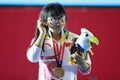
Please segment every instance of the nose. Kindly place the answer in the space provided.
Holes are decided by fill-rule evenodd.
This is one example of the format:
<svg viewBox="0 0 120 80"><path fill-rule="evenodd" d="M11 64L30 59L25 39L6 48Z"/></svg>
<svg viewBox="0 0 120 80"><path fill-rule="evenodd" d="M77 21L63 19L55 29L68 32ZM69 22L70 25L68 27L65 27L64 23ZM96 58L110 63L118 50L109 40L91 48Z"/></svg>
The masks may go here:
<svg viewBox="0 0 120 80"><path fill-rule="evenodd" d="M57 24L59 23L59 18L54 18L53 20L52 18L52 23Z"/></svg>

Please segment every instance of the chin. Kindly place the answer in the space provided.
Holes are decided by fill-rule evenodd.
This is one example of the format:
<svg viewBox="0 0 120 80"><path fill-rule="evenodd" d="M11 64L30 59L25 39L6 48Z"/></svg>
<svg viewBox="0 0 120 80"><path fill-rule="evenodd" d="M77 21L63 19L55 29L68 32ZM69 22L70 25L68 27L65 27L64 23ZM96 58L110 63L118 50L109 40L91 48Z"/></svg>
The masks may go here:
<svg viewBox="0 0 120 80"><path fill-rule="evenodd" d="M60 30L54 30L55 33L60 33L62 31Z"/></svg>
<svg viewBox="0 0 120 80"><path fill-rule="evenodd" d="M59 33L63 30L61 29L52 29L52 32Z"/></svg>

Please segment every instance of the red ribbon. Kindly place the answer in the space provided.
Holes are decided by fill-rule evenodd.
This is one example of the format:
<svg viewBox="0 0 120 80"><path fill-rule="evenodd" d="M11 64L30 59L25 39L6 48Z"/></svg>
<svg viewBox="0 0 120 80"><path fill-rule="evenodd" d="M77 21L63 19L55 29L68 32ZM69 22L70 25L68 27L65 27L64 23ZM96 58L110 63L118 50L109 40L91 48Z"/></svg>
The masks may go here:
<svg viewBox="0 0 120 80"><path fill-rule="evenodd" d="M60 50L58 47L57 41L56 43L54 39L53 41L53 45L55 54L57 65L57 67L62 67L62 62L64 54L64 50L65 44L64 42L61 46L60 44Z"/></svg>

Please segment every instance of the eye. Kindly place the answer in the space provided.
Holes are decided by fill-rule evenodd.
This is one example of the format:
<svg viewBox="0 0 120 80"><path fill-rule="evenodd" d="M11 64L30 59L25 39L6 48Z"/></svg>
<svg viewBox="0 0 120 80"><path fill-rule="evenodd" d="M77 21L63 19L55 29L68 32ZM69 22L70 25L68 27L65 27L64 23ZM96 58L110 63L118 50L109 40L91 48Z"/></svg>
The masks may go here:
<svg viewBox="0 0 120 80"><path fill-rule="evenodd" d="M47 20L49 21L51 21L55 18L51 17L48 17Z"/></svg>
<svg viewBox="0 0 120 80"><path fill-rule="evenodd" d="M60 15L59 14L58 18L62 18L64 16Z"/></svg>
<svg viewBox="0 0 120 80"><path fill-rule="evenodd" d="M64 17L62 16L61 14L60 18Z"/></svg>
<svg viewBox="0 0 120 80"><path fill-rule="evenodd" d="M89 35L87 32L85 36L88 37Z"/></svg>
<svg viewBox="0 0 120 80"><path fill-rule="evenodd" d="M50 19L51 21L55 20L55 17L53 17Z"/></svg>

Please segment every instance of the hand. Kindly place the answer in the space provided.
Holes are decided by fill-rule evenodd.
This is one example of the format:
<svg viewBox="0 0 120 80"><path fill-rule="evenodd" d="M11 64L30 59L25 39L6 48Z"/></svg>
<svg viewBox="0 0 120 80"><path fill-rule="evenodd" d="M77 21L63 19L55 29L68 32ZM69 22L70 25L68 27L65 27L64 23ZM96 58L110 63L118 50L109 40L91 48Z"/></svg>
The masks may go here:
<svg viewBox="0 0 120 80"><path fill-rule="evenodd" d="M84 59L79 55L78 54L75 56L76 62L79 66L80 71L83 72L83 73L88 71L90 67L88 64L85 60L86 59Z"/></svg>
<svg viewBox="0 0 120 80"><path fill-rule="evenodd" d="M82 59L82 57L76 53L75 52L74 57L75 59L77 64L80 65L84 65L84 59Z"/></svg>
<svg viewBox="0 0 120 80"><path fill-rule="evenodd" d="M44 22L40 19L38 19L37 22L37 26L40 32L41 33L45 33L46 35L46 30L47 32L45 25L44 27Z"/></svg>
<svg viewBox="0 0 120 80"><path fill-rule="evenodd" d="M47 31L45 26L41 19L38 19L37 22L37 33L38 31L39 35L37 35L37 37L34 43L35 45L41 48L43 47L44 39Z"/></svg>

